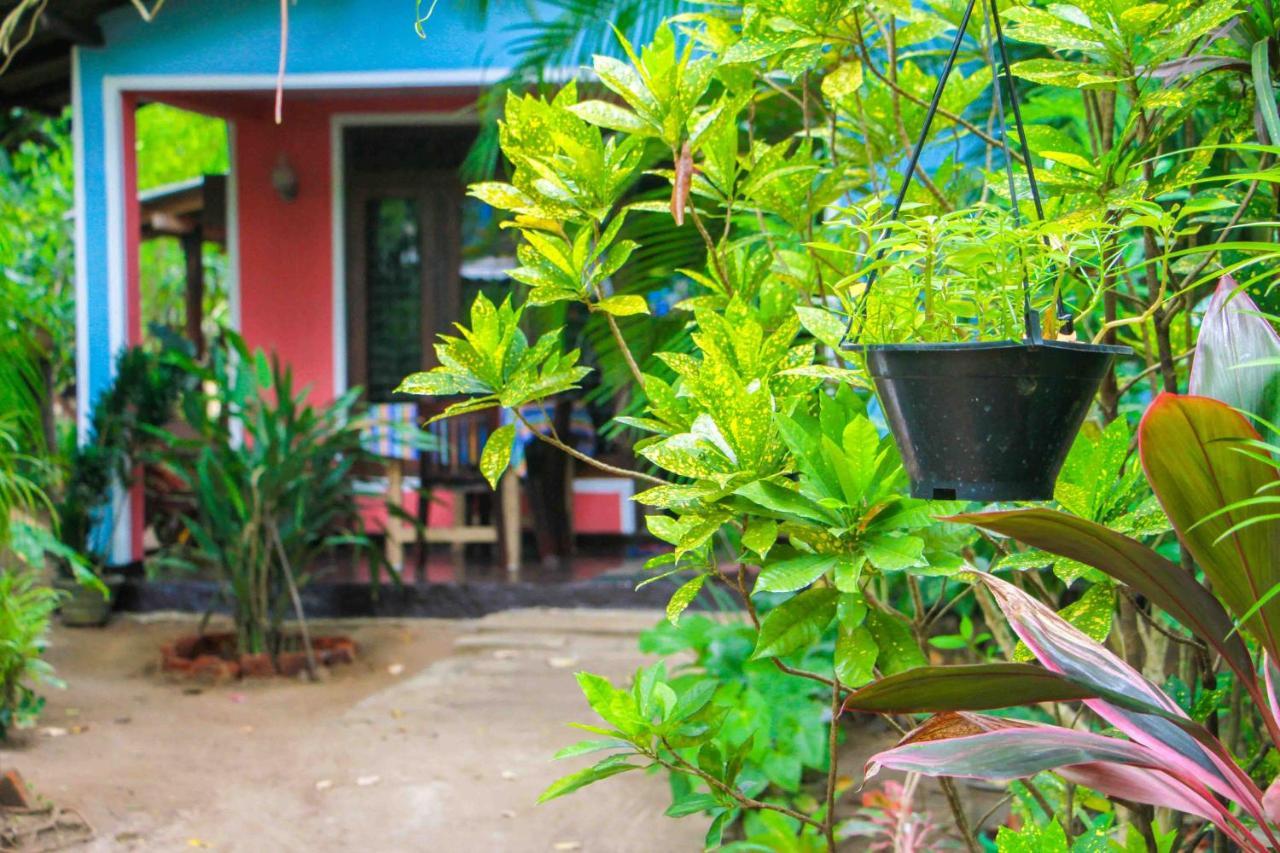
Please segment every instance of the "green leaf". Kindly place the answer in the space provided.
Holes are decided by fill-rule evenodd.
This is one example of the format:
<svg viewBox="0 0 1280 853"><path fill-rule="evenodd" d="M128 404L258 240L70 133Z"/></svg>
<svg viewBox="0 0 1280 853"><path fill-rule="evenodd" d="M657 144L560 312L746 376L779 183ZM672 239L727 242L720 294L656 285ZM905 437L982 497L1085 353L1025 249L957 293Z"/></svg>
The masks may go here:
<svg viewBox="0 0 1280 853"><path fill-rule="evenodd" d="M826 75L822 82L821 87L823 94L832 101L837 101L851 94L862 86L864 78L863 67L861 61L855 58L842 64Z"/></svg>
<svg viewBox="0 0 1280 853"><path fill-rule="evenodd" d="M643 296L632 294L611 296L597 302L593 307L597 310L616 316L628 316L649 313L648 304Z"/></svg>
<svg viewBox="0 0 1280 853"><path fill-rule="evenodd" d="M749 523L741 538L743 546L758 554L762 557L766 556L777 539L778 527L777 522L771 519L752 518Z"/></svg>
<svg viewBox="0 0 1280 853"><path fill-rule="evenodd" d="M588 703L596 714L627 736L632 736L645 729L647 723L640 714L634 697L631 691L615 688L607 678L587 672L579 672L576 676L578 682Z"/></svg>
<svg viewBox="0 0 1280 853"><path fill-rule="evenodd" d="M875 713L906 713L989 710L1050 701L1068 701L1094 698L1098 694L1089 687L1038 665L1000 662L983 664L935 667L923 666L899 671L849 695L845 703L846 708Z"/></svg>
<svg viewBox="0 0 1280 853"><path fill-rule="evenodd" d="M591 753L608 749L622 749L633 750L632 745L623 740L612 738L607 739L584 740L563 748L556 752L553 758L557 760Z"/></svg>
<svg viewBox="0 0 1280 853"><path fill-rule="evenodd" d="M590 784L630 770L643 769L638 765L630 764L625 760L630 756L618 755L607 758L592 766L563 777L553 783L539 796L537 803L540 804L570 793Z"/></svg>
<svg viewBox="0 0 1280 853"><path fill-rule="evenodd" d="M528 196L511 184L499 182L482 182L473 184L468 187L468 194L499 210L518 211L525 211L535 208L535 202Z"/></svg>
<svg viewBox="0 0 1280 853"><path fill-rule="evenodd" d="M1261 38L1253 44L1251 58L1252 81L1254 86L1257 105L1263 119L1271 145L1280 145L1280 115L1277 111L1276 95L1272 82L1268 53L1271 38Z"/></svg>
<svg viewBox="0 0 1280 853"><path fill-rule="evenodd" d="M854 688L873 680L875 662L879 653L874 637L868 629L862 626L847 630L842 626L838 634L834 654L834 666L837 677L844 684Z"/></svg>
<svg viewBox="0 0 1280 853"><path fill-rule="evenodd" d="M836 557L831 555L807 554L799 554L765 564L759 575L753 590L753 594L761 592L789 592L807 587L836 565Z"/></svg>
<svg viewBox="0 0 1280 853"><path fill-rule="evenodd" d="M835 615L839 593L832 588L822 587L805 590L767 613L762 622L752 659L783 656L816 643Z"/></svg>
<svg viewBox="0 0 1280 853"><path fill-rule="evenodd" d="M847 322L829 310L807 306L796 306L796 311L802 326L815 338L827 346L838 350L845 336L847 329Z"/></svg>
<svg viewBox="0 0 1280 853"><path fill-rule="evenodd" d="M515 424L508 424L495 429L488 439L483 449L479 466L482 473L493 489L497 489L499 481L509 465L516 432Z"/></svg>
<svg viewBox="0 0 1280 853"><path fill-rule="evenodd" d="M606 129L645 136L654 134L650 125L631 111L612 103L598 100L587 100L568 106L569 110L583 120Z"/></svg>
<svg viewBox="0 0 1280 853"><path fill-rule="evenodd" d="M673 624L678 623L680 615L694 600L702 588L708 576L700 574L691 579L676 590L669 601L666 608L666 617Z"/></svg>
<svg viewBox="0 0 1280 853"><path fill-rule="evenodd" d="M1020 829L1015 830L1007 826L1001 826L997 835L996 844L997 853L1068 853L1069 848L1066 835L1058 821L1054 819L1045 824L1026 822ZM1141 849L1146 850L1145 843Z"/></svg>
<svg viewBox="0 0 1280 853"><path fill-rule="evenodd" d="M1117 85L1127 78L1119 78L1101 72L1099 67L1088 63L1046 59L1033 59L1012 63L1010 69L1014 74L1033 82L1070 88L1109 87Z"/></svg>
<svg viewBox="0 0 1280 853"><path fill-rule="evenodd" d="M666 810L665 815L672 818L678 818L711 810L717 808L720 804L711 794L694 794L675 802Z"/></svg>
<svg viewBox="0 0 1280 853"><path fill-rule="evenodd" d="M902 536L874 535L867 538L863 544L867 558L875 567L884 571L902 570L923 565L924 541L916 536Z"/></svg>
<svg viewBox="0 0 1280 853"><path fill-rule="evenodd" d="M877 666L885 675L891 675L916 667L924 666L927 660L919 647L908 624L902 619L873 606L868 611L865 624L874 638L879 651Z"/></svg>
<svg viewBox="0 0 1280 853"><path fill-rule="evenodd" d="M777 513L784 518L792 518L797 517L822 524L833 526L838 523L837 519L815 502L792 489L766 481L756 481L736 489L736 494L744 497L763 508Z"/></svg>
<svg viewBox="0 0 1280 853"><path fill-rule="evenodd" d="M856 593L860 591L859 582L862 568L866 560L865 554L841 555L836 562L833 577L836 588L845 593Z"/></svg>

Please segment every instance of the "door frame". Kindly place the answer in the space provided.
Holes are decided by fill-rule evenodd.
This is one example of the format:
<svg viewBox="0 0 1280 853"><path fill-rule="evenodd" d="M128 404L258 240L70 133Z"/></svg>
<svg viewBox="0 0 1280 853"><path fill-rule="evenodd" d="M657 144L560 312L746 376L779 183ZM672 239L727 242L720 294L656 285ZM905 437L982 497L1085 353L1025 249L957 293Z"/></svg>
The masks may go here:
<svg viewBox="0 0 1280 853"><path fill-rule="evenodd" d="M345 160L344 131L350 127L373 126L473 126L478 123L473 112L363 112L335 113L330 116L330 171L331 197L332 311L333 394L335 398L345 393L350 386L349 371L347 297L346 209Z"/></svg>

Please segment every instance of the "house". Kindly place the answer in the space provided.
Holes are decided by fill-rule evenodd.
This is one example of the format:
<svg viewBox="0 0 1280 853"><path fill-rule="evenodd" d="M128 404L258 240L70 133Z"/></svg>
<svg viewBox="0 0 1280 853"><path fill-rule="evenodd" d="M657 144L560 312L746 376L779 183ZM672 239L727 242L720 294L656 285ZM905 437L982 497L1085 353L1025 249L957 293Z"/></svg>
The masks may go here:
<svg viewBox="0 0 1280 853"><path fill-rule="evenodd" d="M189 228L193 197L216 194L194 204L209 214L226 246L232 321L251 345L276 351L321 401L360 384L374 401L384 400L402 376L431 363L430 340L459 316L485 272L463 277L462 232L486 211L469 207L456 171L477 132L476 99L511 63L512 25L528 14L525 3L510 2L484 16L460 2L440 0L419 36L412 0L299 0L289 3L282 113L278 123L276 97L282 30L281 4L267 0L168 0L150 22L127 0L51 0L36 35L0 80L0 101L48 107L70 92L75 133L78 405L82 432L91 402L110 380L116 352L142 339L139 305L139 245L147 234ZM224 179L143 195L138 194L134 112L140 105L156 101L223 118L228 124L230 170ZM610 489L587 483L582 490L583 519L599 516L604 529L630 530L631 516ZM141 513L134 499L133 524L118 524L113 556L121 562L141 556Z"/></svg>

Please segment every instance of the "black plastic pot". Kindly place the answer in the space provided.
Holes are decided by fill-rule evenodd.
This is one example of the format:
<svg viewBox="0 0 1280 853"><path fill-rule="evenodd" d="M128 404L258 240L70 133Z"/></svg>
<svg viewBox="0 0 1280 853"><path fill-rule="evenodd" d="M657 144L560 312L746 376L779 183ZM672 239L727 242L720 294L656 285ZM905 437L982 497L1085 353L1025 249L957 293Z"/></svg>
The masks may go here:
<svg viewBox="0 0 1280 853"><path fill-rule="evenodd" d="M944 344L866 345L867 366L912 484L912 496L931 499L996 500L1039 500L1052 498L1056 477L1114 356L1129 352L1128 348L1057 341L1038 343L1003 341Z"/></svg>

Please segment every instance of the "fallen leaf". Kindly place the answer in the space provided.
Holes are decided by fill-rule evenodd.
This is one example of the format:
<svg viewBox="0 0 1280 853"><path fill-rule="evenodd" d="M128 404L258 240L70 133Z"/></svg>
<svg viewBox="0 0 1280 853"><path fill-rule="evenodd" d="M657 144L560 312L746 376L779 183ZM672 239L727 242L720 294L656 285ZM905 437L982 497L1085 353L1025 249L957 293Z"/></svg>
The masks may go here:
<svg viewBox="0 0 1280 853"><path fill-rule="evenodd" d="M503 818L509 819L513 819L517 816L515 810L505 810L500 813Z"/></svg>
<svg viewBox="0 0 1280 853"><path fill-rule="evenodd" d="M68 708L64 710L67 717L78 717L80 713L79 709L75 708Z"/></svg>
<svg viewBox="0 0 1280 853"><path fill-rule="evenodd" d="M241 693L232 693L228 695L228 699L232 702L238 704L243 704L247 698L245 694Z"/></svg>
<svg viewBox="0 0 1280 853"><path fill-rule="evenodd" d="M560 842L556 842L553 846L553 849L560 851L574 851L582 849L582 845L581 842L575 841L564 841Z"/></svg>
<svg viewBox="0 0 1280 853"><path fill-rule="evenodd" d="M505 660L514 659L517 655L517 651L510 649L501 649L493 651L493 658L500 660Z"/></svg>
<svg viewBox="0 0 1280 853"><path fill-rule="evenodd" d="M501 772L501 777L506 780L513 780L517 778L517 774L510 770L505 770Z"/></svg>
<svg viewBox="0 0 1280 853"><path fill-rule="evenodd" d="M399 663L393 663L387 667L388 674L392 676L398 676L402 674L405 668L403 664Z"/></svg>
<svg viewBox="0 0 1280 853"><path fill-rule="evenodd" d="M400 719L404 716L404 712L402 710L397 708L390 709L390 714L393 719Z"/></svg>
<svg viewBox="0 0 1280 853"><path fill-rule="evenodd" d="M374 785L380 783L380 776L374 775L367 776L362 776L357 778L355 784L358 786L365 787Z"/></svg>
<svg viewBox="0 0 1280 853"><path fill-rule="evenodd" d="M68 734L68 729L57 727L44 727L39 730L41 735L52 738L61 737Z"/></svg>
<svg viewBox="0 0 1280 853"><path fill-rule="evenodd" d="M554 668L570 668L576 666L579 662L576 657L566 656L552 657L547 660L548 664Z"/></svg>
<svg viewBox="0 0 1280 853"><path fill-rule="evenodd" d="M322 791L330 789L334 786L334 782L329 779L325 779L315 782L315 788L318 791Z"/></svg>
<svg viewBox="0 0 1280 853"><path fill-rule="evenodd" d="M197 848L209 848L211 845L201 839L192 837L188 839L187 844L188 847Z"/></svg>

